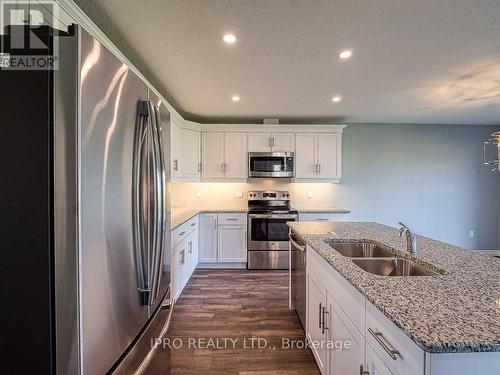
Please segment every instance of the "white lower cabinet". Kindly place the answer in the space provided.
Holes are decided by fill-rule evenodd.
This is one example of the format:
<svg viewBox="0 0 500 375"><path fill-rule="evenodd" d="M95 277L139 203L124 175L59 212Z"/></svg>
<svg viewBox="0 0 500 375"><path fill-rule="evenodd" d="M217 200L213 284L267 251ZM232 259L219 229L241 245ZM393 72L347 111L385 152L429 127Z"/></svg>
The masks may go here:
<svg viewBox="0 0 500 375"><path fill-rule="evenodd" d="M324 310L327 305L327 297L326 290L319 280L315 276L313 273L307 273L307 299L308 299L306 315L307 315L307 338L319 368L322 374L327 374L327 350L326 346L327 336L325 326L323 326Z"/></svg>
<svg viewBox="0 0 500 375"><path fill-rule="evenodd" d="M172 283L171 287L174 300L176 300L181 293L196 268L198 264L198 247L199 239L198 218L194 217L174 230L172 232L171 244L172 248L172 260L171 277Z"/></svg>
<svg viewBox="0 0 500 375"><path fill-rule="evenodd" d="M200 215L199 263L216 266L218 264L225 264L232 263L241 265L247 262L247 217L246 213L224 213L216 214L209 213Z"/></svg>
<svg viewBox="0 0 500 375"><path fill-rule="evenodd" d="M217 263L217 214L200 214L200 229L199 252L199 263Z"/></svg>
<svg viewBox="0 0 500 375"><path fill-rule="evenodd" d="M328 338L330 347L329 350L329 374L333 375L356 374L360 373L360 370L364 363L365 347L365 340L363 336L349 319L345 313L335 301L329 293L327 293L327 299L329 336Z"/></svg>
<svg viewBox="0 0 500 375"><path fill-rule="evenodd" d="M236 225L232 226L228 225L218 226L218 262L224 263L225 262L247 262L246 239L246 225Z"/></svg>
<svg viewBox="0 0 500 375"><path fill-rule="evenodd" d="M359 373L363 375L393 375L392 372L388 368L372 349L368 343L366 343L366 364L363 368Z"/></svg>
<svg viewBox="0 0 500 375"><path fill-rule="evenodd" d="M322 374L336 375L353 374L372 375L376 374L411 375L424 375L424 352L391 322L386 318L381 318L382 313L371 304L366 302L364 297L321 257L312 249L307 246L307 337L311 342L311 348ZM389 349L399 350L401 355L394 359L386 355ZM327 340L326 349L315 347L314 341ZM383 334L382 340L376 341L374 334Z"/></svg>

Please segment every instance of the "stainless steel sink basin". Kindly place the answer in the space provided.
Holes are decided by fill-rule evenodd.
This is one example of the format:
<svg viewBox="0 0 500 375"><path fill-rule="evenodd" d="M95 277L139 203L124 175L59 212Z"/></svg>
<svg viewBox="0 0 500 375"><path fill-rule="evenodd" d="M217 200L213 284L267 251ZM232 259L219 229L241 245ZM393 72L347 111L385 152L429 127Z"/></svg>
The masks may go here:
<svg viewBox="0 0 500 375"><path fill-rule="evenodd" d="M338 252L342 255L346 257L359 258L371 258L390 257L394 257L395 254L387 250L383 247L377 244L369 243L365 242L347 243L340 243L330 242L329 245Z"/></svg>
<svg viewBox="0 0 500 375"><path fill-rule="evenodd" d="M440 274L428 268L404 258L391 258L369 259L355 258L350 260L365 271L376 275L387 276L439 276Z"/></svg>

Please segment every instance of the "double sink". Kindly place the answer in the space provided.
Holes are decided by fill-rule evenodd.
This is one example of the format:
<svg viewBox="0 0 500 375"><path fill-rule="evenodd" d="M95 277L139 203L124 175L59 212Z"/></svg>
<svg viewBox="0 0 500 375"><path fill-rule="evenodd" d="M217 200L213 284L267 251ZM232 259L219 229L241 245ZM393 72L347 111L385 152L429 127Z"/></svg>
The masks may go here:
<svg viewBox="0 0 500 375"><path fill-rule="evenodd" d="M440 274L420 264L416 263L409 259L399 257L395 251L389 250L385 247L376 243L364 242L341 243L337 242L327 242L331 247L342 255L346 257L359 267L365 271L376 275L385 276L439 276Z"/></svg>

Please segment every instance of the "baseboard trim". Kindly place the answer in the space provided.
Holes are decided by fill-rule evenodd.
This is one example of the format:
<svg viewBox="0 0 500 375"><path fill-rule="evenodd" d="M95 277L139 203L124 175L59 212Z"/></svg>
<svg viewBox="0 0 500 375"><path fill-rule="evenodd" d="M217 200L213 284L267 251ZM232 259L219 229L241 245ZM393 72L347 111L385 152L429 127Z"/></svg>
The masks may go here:
<svg viewBox="0 0 500 375"><path fill-rule="evenodd" d="M199 263L197 267L197 269L229 269L227 268L236 269L245 269L247 268L247 264L246 262L244 263L237 262L233 263Z"/></svg>

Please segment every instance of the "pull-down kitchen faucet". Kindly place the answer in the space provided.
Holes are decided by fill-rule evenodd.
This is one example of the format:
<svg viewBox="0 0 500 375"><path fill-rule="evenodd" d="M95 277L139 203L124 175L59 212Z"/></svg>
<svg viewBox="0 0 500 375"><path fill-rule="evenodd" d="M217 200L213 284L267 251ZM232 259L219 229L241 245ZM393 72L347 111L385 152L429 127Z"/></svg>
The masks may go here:
<svg viewBox="0 0 500 375"><path fill-rule="evenodd" d="M406 225L399 221L399 225L401 225L400 231L399 232L399 236L402 238L404 234L406 238L406 243L407 251L413 255L417 255L416 242L416 237L410 230Z"/></svg>

